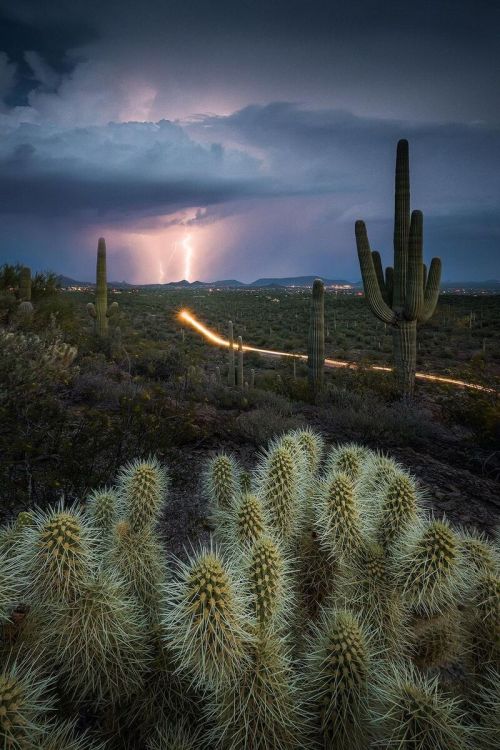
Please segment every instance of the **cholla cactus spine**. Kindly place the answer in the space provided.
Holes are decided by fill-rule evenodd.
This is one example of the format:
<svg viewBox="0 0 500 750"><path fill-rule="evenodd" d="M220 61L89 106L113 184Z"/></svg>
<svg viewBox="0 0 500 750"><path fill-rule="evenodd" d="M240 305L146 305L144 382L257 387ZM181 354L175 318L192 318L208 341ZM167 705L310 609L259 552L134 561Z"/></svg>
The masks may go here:
<svg viewBox="0 0 500 750"><path fill-rule="evenodd" d="M454 531L445 520L420 521L404 535L393 556L394 572L404 599L421 614L429 615L441 613L454 604L458 596L465 591L467 580L458 538Z"/></svg>
<svg viewBox="0 0 500 750"><path fill-rule="evenodd" d="M243 750L250 748L254 750L295 750L302 745L306 728L300 705L300 696L295 675L283 641L273 633L265 632L249 648L249 659L234 682L227 684L208 701L207 719L213 722L213 729L207 738L209 747Z"/></svg>
<svg viewBox="0 0 500 750"><path fill-rule="evenodd" d="M465 750L469 747L467 731L462 723L463 712L458 700L449 697L440 691L437 677L430 679L419 674L411 665L403 666L393 665L380 676L373 689L376 707L372 715L376 736L374 747L387 748L417 747L422 750Z"/></svg>
<svg viewBox="0 0 500 750"><path fill-rule="evenodd" d="M272 444L263 457L256 471L256 478L257 494L262 498L273 528L279 540L289 544L295 537L298 532L304 505L304 476L297 465L295 456L291 449L278 442Z"/></svg>
<svg viewBox="0 0 500 750"><path fill-rule="evenodd" d="M251 641L250 626L245 613L246 603L241 594L241 583L231 565L215 550L203 549L185 563L178 561L178 577L169 584L166 594L163 619L167 644L173 651L179 664L197 686L219 689L225 684L234 680L248 660L247 649Z"/></svg>
<svg viewBox="0 0 500 750"><path fill-rule="evenodd" d="M314 501L316 512L315 528L322 546L327 551L334 557L352 558L362 543L361 519L353 482L347 474L339 473L328 476L322 480L318 484Z"/></svg>
<svg viewBox="0 0 500 750"><path fill-rule="evenodd" d="M260 536L247 551L242 561L242 565L250 590L255 618L260 629L264 630L272 625L278 629L293 613L293 587L288 568L287 561L283 550L278 543L269 536Z"/></svg>
<svg viewBox="0 0 500 750"><path fill-rule="evenodd" d="M307 684L309 695L309 710L312 725L319 737L322 746L330 748L350 748L361 750L367 746L368 690L371 666L369 635L364 626L349 610L325 610L320 624L315 627L309 646L307 661Z"/></svg>
<svg viewBox="0 0 500 750"><path fill-rule="evenodd" d="M95 532L88 519L76 505L66 508L61 504L46 511L37 511L33 514L34 526L25 528L23 549L19 552L23 568L29 577L29 588L36 601L56 600L66 601L75 597L95 565L92 553L95 537Z"/></svg>
<svg viewBox="0 0 500 750"><path fill-rule="evenodd" d="M44 722L50 715L54 709L54 705L50 690L54 682L54 678L46 678L41 675L31 660L19 660L11 658L1 667L0 676L0 738L3 748L10 750L22 750L33 747L39 747L44 737Z"/></svg>
<svg viewBox="0 0 500 750"><path fill-rule="evenodd" d="M88 579L79 592L79 596L62 608L54 610L49 637L55 650L59 654L62 678L68 692L79 700L87 698L93 701L109 700L113 703L134 694L140 688L151 657L148 644L145 618L141 614L138 604L127 595L125 585L114 571L108 570Z"/></svg>
<svg viewBox="0 0 500 750"><path fill-rule="evenodd" d="M165 499L168 483L167 471L154 456L144 460L138 459L132 461L125 465L120 471L117 482L119 499L123 504L126 517L133 531L137 532L147 527L152 528L156 523L162 510Z"/></svg>
<svg viewBox="0 0 500 750"><path fill-rule="evenodd" d="M102 488L91 492L86 501L86 508L96 530L107 538L111 532L114 525L117 520L119 506L117 492L111 488Z"/></svg>
<svg viewBox="0 0 500 750"><path fill-rule="evenodd" d="M213 506L217 508L227 509L231 508L238 497L240 491L239 486L240 469L235 459L231 456L225 453L221 453L210 459L205 470L203 480L204 488L205 492Z"/></svg>

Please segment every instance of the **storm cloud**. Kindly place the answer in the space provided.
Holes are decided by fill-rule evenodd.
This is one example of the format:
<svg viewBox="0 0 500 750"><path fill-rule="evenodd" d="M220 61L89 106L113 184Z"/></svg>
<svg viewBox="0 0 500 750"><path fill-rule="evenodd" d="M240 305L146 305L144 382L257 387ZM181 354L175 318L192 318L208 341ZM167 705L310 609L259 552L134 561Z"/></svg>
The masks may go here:
<svg viewBox="0 0 500 750"><path fill-rule="evenodd" d="M425 3L411 13L399 3L357 2L203 2L195 0L177 3L93 2L81 6L58 0L41 9L40 3L6 0L0 35L0 261L17 259L88 278L93 264L93 236L111 235L117 275L140 281L174 278L181 272L169 248L178 240L177 227L197 237L197 275L207 278L302 273L358 278L352 223L359 217L367 219L373 246L390 253L395 144L403 136L411 142L412 204L425 212L427 253L443 256L446 277L478 279L499 276L499 208L500 106L495 79L499 53L494 39L500 12L491 2ZM146 252L149 267L138 260Z"/></svg>

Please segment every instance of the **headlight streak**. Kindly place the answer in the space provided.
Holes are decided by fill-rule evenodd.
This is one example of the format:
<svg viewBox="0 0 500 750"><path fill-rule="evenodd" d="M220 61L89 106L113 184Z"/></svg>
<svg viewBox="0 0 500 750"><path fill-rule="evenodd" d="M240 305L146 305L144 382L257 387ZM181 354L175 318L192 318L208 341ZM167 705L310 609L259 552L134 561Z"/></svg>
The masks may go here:
<svg viewBox="0 0 500 750"><path fill-rule="evenodd" d="M181 321L190 326L215 345L228 348L229 346L229 341L224 339L209 329L186 310L181 310L177 316ZM461 380L427 373L417 372L416 378L423 380L436 382L488 393L496 393L495 389ZM307 360L307 355L259 348L246 345L243 345L243 350L270 356L288 357L303 360ZM357 369L356 363L326 358L325 361L325 367L335 368L339 367ZM391 372L392 368L384 366L371 365L370 369L376 371Z"/></svg>

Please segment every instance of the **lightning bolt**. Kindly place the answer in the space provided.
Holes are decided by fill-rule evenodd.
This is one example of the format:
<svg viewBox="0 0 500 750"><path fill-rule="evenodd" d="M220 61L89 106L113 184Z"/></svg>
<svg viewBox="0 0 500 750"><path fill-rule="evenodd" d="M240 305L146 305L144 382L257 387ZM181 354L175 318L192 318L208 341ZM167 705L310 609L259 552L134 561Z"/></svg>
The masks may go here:
<svg viewBox="0 0 500 750"><path fill-rule="evenodd" d="M182 242L182 246L185 252L184 261L184 278L188 281L190 280L191 272L191 268L193 249L191 243L191 235L189 234L184 237Z"/></svg>

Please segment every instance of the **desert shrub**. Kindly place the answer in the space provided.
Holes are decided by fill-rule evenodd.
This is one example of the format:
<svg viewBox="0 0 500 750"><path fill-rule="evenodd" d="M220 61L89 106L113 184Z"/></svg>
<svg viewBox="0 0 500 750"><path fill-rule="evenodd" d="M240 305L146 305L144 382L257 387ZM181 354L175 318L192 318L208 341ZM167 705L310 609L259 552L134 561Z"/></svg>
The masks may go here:
<svg viewBox="0 0 500 750"><path fill-rule="evenodd" d="M250 441L257 445L267 441L275 434L278 434L294 428L299 424L298 420L285 415L270 404L266 406L257 408L239 415L235 422L236 431L245 439Z"/></svg>

